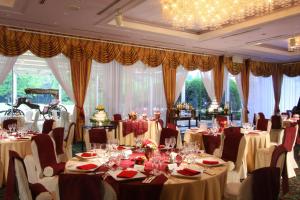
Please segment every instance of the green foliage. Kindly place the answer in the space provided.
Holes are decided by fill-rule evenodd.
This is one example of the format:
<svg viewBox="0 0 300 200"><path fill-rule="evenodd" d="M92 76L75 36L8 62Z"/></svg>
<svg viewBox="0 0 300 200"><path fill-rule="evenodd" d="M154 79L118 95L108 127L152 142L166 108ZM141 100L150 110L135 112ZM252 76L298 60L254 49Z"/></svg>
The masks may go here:
<svg viewBox="0 0 300 200"><path fill-rule="evenodd" d="M6 103L11 99L12 83L12 73L9 73L5 80L4 80L2 84L0 84L0 102L4 102Z"/></svg>
<svg viewBox="0 0 300 200"><path fill-rule="evenodd" d="M241 102L237 86L236 82L235 82L232 80L229 81L230 97L230 106L232 111L240 111L241 107Z"/></svg>

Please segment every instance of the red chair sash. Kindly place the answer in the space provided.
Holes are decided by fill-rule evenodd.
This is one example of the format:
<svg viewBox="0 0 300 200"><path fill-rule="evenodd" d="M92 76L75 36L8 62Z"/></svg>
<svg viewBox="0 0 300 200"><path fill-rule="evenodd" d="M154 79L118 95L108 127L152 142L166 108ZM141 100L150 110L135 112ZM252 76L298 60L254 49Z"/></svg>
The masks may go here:
<svg viewBox="0 0 300 200"><path fill-rule="evenodd" d="M37 147L39 159L42 170L44 170L45 167L50 166L57 164L57 163L54 146L53 147L53 142L49 135L44 134L40 134L42 135L39 135L32 137L32 140L35 141Z"/></svg>
<svg viewBox="0 0 300 200"><path fill-rule="evenodd" d="M168 138L175 137L176 139L176 141L177 143L178 131L170 128L162 128L160 138L160 145L164 145L165 143L165 139ZM176 143L175 148L177 145Z"/></svg>
<svg viewBox="0 0 300 200"><path fill-rule="evenodd" d="M114 121L118 122L122 120L122 118L121 114L114 114L113 117Z"/></svg>
<svg viewBox="0 0 300 200"><path fill-rule="evenodd" d="M225 135L223 151L222 155L222 159L226 161L231 161L235 163L237 158L239 148L240 140L241 140L243 136L240 132L240 127L230 127L225 129L224 130L224 135Z"/></svg>
<svg viewBox="0 0 300 200"><path fill-rule="evenodd" d="M258 113L259 119L265 119L265 117L264 113L260 112Z"/></svg>
<svg viewBox="0 0 300 200"><path fill-rule="evenodd" d="M54 122L54 120L52 119L48 119L50 120L45 120L43 125L42 132L43 133L48 134L52 129Z"/></svg>
<svg viewBox="0 0 300 200"><path fill-rule="evenodd" d="M263 200L261 199L268 200L273 200L278 199L279 195L280 187L280 169L276 167L264 167L266 168L261 168L254 171L253 171L252 175L253 179L252 188L253 200Z"/></svg>
<svg viewBox="0 0 300 200"><path fill-rule="evenodd" d="M210 154L214 154L213 153L215 149L219 148L221 142L221 138L220 135L216 135L216 136L213 135L203 134L202 137L206 153Z"/></svg>
<svg viewBox="0 0 300 200"><path fill-rule="evenodd" d="M288 152L292 151L293 147L296 137L296 127L294 126L289 127L285 128L283 141L283 145L286 149Z"/></svg>
<svg viewBox="0 0 300 200"><path fill-rule="evenodd" d="M281 129L282 128L281 123L281 116L275 115L274 114L271 118L272 125L272 129Z"/></svg>
<svg viewBox="0 0 300 200"><path fill-rule="evenodd" d="M100 129L96 128L94 129L90 129L89 132L90 143L95 143L106 144L107 142L107 137L106 130L104 129Z"/></svg>
<svg viewBox="0 0 300 200"><path fill-rule="evenodd" d="M148 122L144 120L136 120L134 121L131 120L123 122L123 135L124 137L129 134L133 132L135 136L136 137L143 134L148 131Z"/></svg>
<svg viewBox="0 0 300 200"><path fill-rule="evenodd" d="M56 154L59 155L64 153L63 147L64 135L64 129L63 127L59 127L54 129L53 129L52 133L54 141L55 141L56 147L55 145L56 149Z"/></svg>
<svg viewBox="0 0 300 200"><path fill-rule="evenodd" d="M60 199L63 200L71 200L69 199L76 200L88 199L95 200L102 200L103 198L103 185L101 188L102 182L100 177L96 175L76 174L60 174L59 177L59 187Z"/></svg>
<svg viewBox="0 0 300 200"><path fill-rule="evenodd" d="M257 122L257 124L256 129L259 130L263 131L267 131L268 127L268 119L259 118Z"/></svg>
<svg viewBox="0 0 300 200"><path fill-rule="evenodd" d="M176 130L176 125L172 123L167 123L167 128L169 128L175 130Z"/></svg>
<svg viewBox="0 0 300 200"><path fill-rule="evenodd" d="M8 130L8 125L13 124L17 124L17 120L15 119L5 119L2 124L3 128L4 129Z"/></svg>

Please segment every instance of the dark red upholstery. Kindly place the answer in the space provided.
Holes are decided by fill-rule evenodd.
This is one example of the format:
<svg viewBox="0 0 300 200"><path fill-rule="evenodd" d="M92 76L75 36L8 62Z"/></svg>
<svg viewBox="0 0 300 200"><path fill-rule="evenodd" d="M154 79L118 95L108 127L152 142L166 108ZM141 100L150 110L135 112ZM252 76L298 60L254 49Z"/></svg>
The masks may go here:
<svg viewBox="0 0 300 200"><path fill-rule="evenodd" d="M268 119L260 118L259 118L257 122L256 129L259 130L263 131L267 131L268 127L268 122L269 120Z"/></svg>
<svg viewBox="0 0 300 200"><path fill-rule="evenodd" d="M260 112L258 113L259 119L265 119L265 117L264 113Z"/></svg>
<svg viewBox="0 0 300 200"><path fill-rule="evenodd" d="M167 123L167 128L169 128L175 130L176 130L176 125L172 123Z"/></svg>
<svg viewBox="0 0 300 200"><path fill-rule="evenodd" d="M93 200L102 200L104 192L103 188L103 184L101 180L100 176L95 175L77 174L60 174L59 177L59 187L60 199L63 200L71 200L69 199L76 200L88 199Z"/></svg>
<svg viewBox="0 0 300 200"><path fill-rule="evenodd" d="M227 126L227 117L225 116L216 116L216 119L220 128L219 131L222 132L223 132L224 128L228 127Z"/></svg>
<svg viewBox="0 0 300 200"><path fill-rule="evenodd" d="M50 120L45 120L43 124L42 131L42 133L47 134L51 131L52 131L53 123L54 125L54 120L52 119L48 119Z"/></svg>
<svg viewBox="0 0 300 200"><path fill-rule="evenodd" d="M158 120L157 118L158 123L160 124L161 128L163 128L164 122L163 120L159 118ZM176 128L175 127L175 129L176 129Z"/></svg>
<svg viewBox="0 0 300 200"><path fill-rule="evenodd" d="M281 125L282 121L281 116L277 115L273 115L271 118L272 125L272 129L280 129L283 127Z"/></svg>
<svg viewBox="0 0 300 200"><path fill-rule="evenodd" d="M237 158L239 148L240 140L241 140L243 136L240 132L240 127L230 127L225 129L224 130L224 135L225 135L223 151L222 156L221 158L226 161L231 161L235 163Z"/></svg>
<svg viewBox="0 0 300 200"><path fill-rule="evenodd" d="M52 130L53 139L54 139L56 145L55 146L56 154L59 155L64 153L63 147L64 137L64 127L57 127Z"/></svg>
<svg viewBox="0 0 300 200"><path fill-rule="evenodd" d="M283 141L283 145L286 149L288 152L292 151L293 147L296 137L297 133L296 132L296 127L294 126L289 127L285 128L284 133Z"/></svg>
<svg viewBox="0 0 300 200"><path fill-rule="evenodd" d="M122 118L121 114L114 114L113 117L114 121L117 122L121 121L122 119Z"/></svg>
<svg viewBox="0 0 300 200"><path fill-rule="evenodd" d="M253 180L252 184L252 188L253 200L277 200L279 196L280 186L280 169L276 167L264 167L253 171L252 176Z"/></svg>
<svg viewBox="0 0 300 200"><path fill-rule="evenodd" d="M105 129L93 128L95 129L90 129L89 131L89 135L90 143L96 143L103 144L107 143L107 136L106 131Z"/></svg>
<svg viewBox="0 0 300 200"><path fill-rule="evenodd" d="M2 123L3 129L9 130L8 127L8 125L13 124L17 124L17 120L15 119L5 119Z"/></svg>
<svg viewBox="0 0 300 200"><path fill-rule="evenodd" d="M202 137L206 153L211 154L213 154L214 150L218 148L219 148L221 142L221 138L220 135L216 135L215 137L215 135L203 134Z"/></svg>
<svg viewBox="0 0 300 200"><path fill-rule="evenodd" d="M162 128L160 138L160 145L164 145L165 143L165 138L169 138L174 137L176 138L176 141L177 143L178 131L170 128ZM176 143L175 148L177 145Z"/></svg>

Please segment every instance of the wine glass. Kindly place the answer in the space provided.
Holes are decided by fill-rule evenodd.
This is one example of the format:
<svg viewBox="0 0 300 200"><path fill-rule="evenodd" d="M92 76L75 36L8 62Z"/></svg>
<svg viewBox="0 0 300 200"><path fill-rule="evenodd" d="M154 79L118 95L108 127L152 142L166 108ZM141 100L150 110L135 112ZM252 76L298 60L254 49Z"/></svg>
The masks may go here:
<svg viewBox="0 0 300 200"><path fill-rule="evenodd" d="M174 148L176 144L176 138L175 137L171 137L170 140L170 144L172 149L174 149Z"/></svg>
<svg viewBox="0 0 300 200"><path fill-rule="evenodd" d="M170 138L165 138L165 146L168 150L169 149L170 143L170 141L171 143Z"/></svg>
<svg viewBox="0 0 300 200"><path fill-rule="evenodd" d="M8 129L10 134L12 131L12 124L8 124Z"/></svg>

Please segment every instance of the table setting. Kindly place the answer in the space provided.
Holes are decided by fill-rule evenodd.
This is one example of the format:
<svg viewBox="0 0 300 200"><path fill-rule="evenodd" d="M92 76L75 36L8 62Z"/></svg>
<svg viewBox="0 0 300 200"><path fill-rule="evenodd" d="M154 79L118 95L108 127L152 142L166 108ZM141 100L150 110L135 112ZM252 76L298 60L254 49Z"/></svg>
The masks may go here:
<svg viewBox="0 0 300 200"><path fill-rule="evenodd" d="M169 184L173 185L172 188L182 184L191 184L204 181L202 184L210 179L218 179L219 187L224 185L226 180L226 174L227 166L225 162L218 158L204 153L204 151L199 150L198 146L194 143L185 144L181 149L174 149L174 139L167 138L164 146L158 146L150 140L142 140L138 146L120 146L116 144L100 144L88 152L83 152L78 154L66 163L66 169L65 173L77 173L96 174L100 176L113 187L119 199L126 199L124 192L125 187L129 191L140 189L150 191L155 196L166 196L169 189Z"/></svg>

